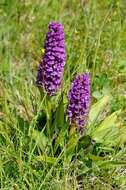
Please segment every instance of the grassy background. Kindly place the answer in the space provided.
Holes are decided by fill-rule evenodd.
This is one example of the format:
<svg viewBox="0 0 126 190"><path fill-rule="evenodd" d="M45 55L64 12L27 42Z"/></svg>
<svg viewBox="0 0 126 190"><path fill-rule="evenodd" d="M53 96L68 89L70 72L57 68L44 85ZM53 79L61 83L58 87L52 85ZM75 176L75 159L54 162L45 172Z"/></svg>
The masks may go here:
<svg viewBox="0 0 126 190"><path fill-rule="evenodd" d="M76 189L77 185L76 176L83 171L79 166L75 166L74 174L71 177L71 166L64 168L60 164L53 168L53 175L45 181L43 187L40 186L46 174L49 170L50 166L46 167L41 163L37 162L28 145L28 139L27 135L28 126L31 120L36 113L40 102L40 97L39 92L35 85L38 64L41 57L44 40L48 25L50 21L57 20L63 23L65 30L66 42L67 60L65 68L64 83L64 87L67 91L71 81L76 73L80 73L86 70L90 70L92 81L92 102L96 101L104 95L111 93L113 96L110 107L106 111L112 112L120 109L122 110L119 121L122 125L126 124L126 66L126 0L79 0L35 0L1 0L0 3L0 90L0 115L1 147L0 151L1 157L0 165L1 181L1 189L13 190L24 189L42 190L51 189L58 190L63 189ZM126 190L126 170L124 167L110 168L104 170L94 169L89 176L88 172L84 179L85 189L108 190ZM110 150L109 155L110 160L113 158L125 160L126 154L125 148L121 150L117 148L114 152Z"/></svg>

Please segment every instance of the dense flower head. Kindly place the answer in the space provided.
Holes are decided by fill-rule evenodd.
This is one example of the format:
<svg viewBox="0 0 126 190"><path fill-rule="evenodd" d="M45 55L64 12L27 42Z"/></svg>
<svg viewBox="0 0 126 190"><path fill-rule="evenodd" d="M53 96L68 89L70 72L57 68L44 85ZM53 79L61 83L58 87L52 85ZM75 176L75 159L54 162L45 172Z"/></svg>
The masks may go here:
<svg viewBox="0 0 126 190"><path fill-rule="evenodd" d="M90 80L89 73L83 73L83 74L76 76L75 80L72 83L68 96L68 107L67 111L70 124L75 124L78 128L83 130L85 125L86 125L88 113L89 112L90 100Z"/></svg>
<svg viewBox="0 0 126 190"><path fill-rule="evenodd" d="M41 86L46 90L47 94L51 96L55 94L59 88L61 84L61 81L63 76L65 61L66 54L65 53L65 44L64 33L64 29L61 23L55 22L53 22L49 24L49 31L46 36L44 48L45 48L45 51L39 66L38 69L37 82L36 80L37 85Z"/></svg>

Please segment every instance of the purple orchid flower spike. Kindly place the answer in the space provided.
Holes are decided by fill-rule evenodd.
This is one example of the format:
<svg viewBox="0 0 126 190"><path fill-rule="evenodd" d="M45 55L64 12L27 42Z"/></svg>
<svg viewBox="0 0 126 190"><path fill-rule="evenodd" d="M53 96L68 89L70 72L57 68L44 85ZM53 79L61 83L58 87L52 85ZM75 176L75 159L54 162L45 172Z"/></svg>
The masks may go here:
<svg viewBox="0 0 126 190"><path fill-rule="evenodd" d="M70 125L74 124L77 128L79 128L81 132L83 132L87 123L87 118L89 110L90 102L90 78L88 73L83 73L83 74L76 76L75 80L72 83L68 96L68 107L67 109L68 117Z"/></svg>
<svg viewBox="0 0 126 190"><path fill-rule="evenodd" d="M41 87L46 91L49 96L55 95L59 88L60 87L64 71L65 60L66 58L65 47L65 43L64 30L63 25L57 22L53 22L49 24L49 31L46 36L44 48L45 48L44 56L43 57L38 68L38 72L36 84Z"/></svg>

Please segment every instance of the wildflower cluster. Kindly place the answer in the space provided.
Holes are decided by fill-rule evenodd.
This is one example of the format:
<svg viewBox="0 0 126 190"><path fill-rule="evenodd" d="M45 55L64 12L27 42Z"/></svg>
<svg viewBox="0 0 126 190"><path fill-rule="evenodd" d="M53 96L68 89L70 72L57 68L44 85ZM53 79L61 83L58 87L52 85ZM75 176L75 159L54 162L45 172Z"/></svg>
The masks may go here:
<svg viewBox="0 0 126 190"><path fill-rule="evenodd" d="M62 79L64 70L65 60L66 55L65 50L65 46L64 31L63 27L60 23L56 22L53 22L49 24L49 31L46 36L45 44L44 49L45 47L45 52L43 57L38 68L38 72L36 84L40 86L46 91L49 96L55 95L61 84ZM81 129L86 125L90 102L90 78L88 73L83 73L83 74L76 76L76 77L71 86L68 97L68 106L67 111L68 117L70 124L74 124Z"/></svg>

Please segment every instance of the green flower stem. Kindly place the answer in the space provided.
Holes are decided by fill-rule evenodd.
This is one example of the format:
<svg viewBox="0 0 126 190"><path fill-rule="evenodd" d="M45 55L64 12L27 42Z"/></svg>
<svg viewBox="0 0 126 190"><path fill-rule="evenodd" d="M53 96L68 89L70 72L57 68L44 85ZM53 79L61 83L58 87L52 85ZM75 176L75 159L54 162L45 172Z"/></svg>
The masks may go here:
<svg viewBox="0 0 126 190"><path fill-rule="evenodd" d="M35 128L37 125L38 118L41 116L41 113L44 107L44 103L46 98L46 94L44 97L43 95L43 99L41 95L42 100L41 102L37 113L32 120L30 125L29 127L29 131L28 136L30 137L29 150L30 150L29 163L31 160L31 158L36 146L36 143L33 148L32 144L33 140L37 140L37 138ZM46 142L48 142L48 139L44 133L42 134L43 138L43 143L46 147L45 141ZM45 140L46 138L46 141ZM37 144L37 141L36 142Z"/></svg>
<svg viewBox="0 0 126 190"><path fill-rule="evenodd" d="M37 121L40 115L41 115L42 109L44 112L44 104L46 97L47 96L44 96L41 102L38 110L37 115L35 115L31 122L29 129L30 131L33 127L34 129L37 124Z"/></svg>
<svg viewBox="0 0 126 190"><path fill-rule="evenodd" d="M47 129L47 135L49 139L49 144L51 148L52 157L53 155L54 157L53 148L51 144L52 141L51 136L51 128L52 114L52 108L51 99L48 95L45 100L45 110L47 118L47 121L46 125Z"/></svg>

